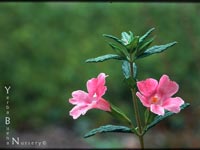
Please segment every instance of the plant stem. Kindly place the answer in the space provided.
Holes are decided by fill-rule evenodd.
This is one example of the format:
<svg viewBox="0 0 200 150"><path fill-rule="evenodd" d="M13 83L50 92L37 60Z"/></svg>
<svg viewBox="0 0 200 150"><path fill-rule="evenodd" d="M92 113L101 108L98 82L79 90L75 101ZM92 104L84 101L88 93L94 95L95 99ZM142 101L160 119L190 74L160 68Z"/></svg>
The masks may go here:
<svg viewBox="0 0 200 150"><path fill-rule="evenodd" d="M135 94L135 89L131 89L132 93L133 102L134 106L134 110L136 118L136 122L139 130L140 135L142 132L141 123L139 113L138 107Z"/></svg>
<svg viewBox="0 0 200 150"><path fill-rule="evenodd" d="M132 96L134 107L134 111L136 119L137 126L139 131L138 137L139 137L140 144L142 149L144 148L144 144L143 140L142 129L141 120L140 118L138 106L136 96L136 87L132 88L131 89ZM135 81L134 77L133 62L134 61L130 60L130 66L131 76Z"/></svg>
<svg viewBox="0 0 200 150"><path fill-rule="evenodd" d="M142 148L144 148L144 144L143 140L142 129L141 121L139 113L139 111L136 99L135 88L133 89L131 89L133 101L134 107L134 111L136 118L136 122L138 127L139 133L138 135L141 147Z"/></svg>
<svg viewBox="0 0 200 150"><path fill-rule="evenodd" d="M143 135L140 135L139 138L140 143L141 147L141 149L144 149L144 144Z"/></svg>

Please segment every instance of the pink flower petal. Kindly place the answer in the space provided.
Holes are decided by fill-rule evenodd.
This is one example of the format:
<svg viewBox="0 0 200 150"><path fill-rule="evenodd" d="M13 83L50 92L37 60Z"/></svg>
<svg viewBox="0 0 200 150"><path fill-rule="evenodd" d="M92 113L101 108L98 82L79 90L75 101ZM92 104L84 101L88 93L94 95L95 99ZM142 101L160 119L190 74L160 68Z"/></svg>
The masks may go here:
<svg viewBox="0 0 200 150"><path fill-rule="evenodd" d="M105 83L105 78L108 77L104 74L106 73L100 73L97 78L93 78L89 80L88 79L87 85L87 89L90 96L93 96L95 94L98 96L96 97L100 97L104 95L107 89L108 88L104 85Z"/></svg>
<svg viewBox="0 0 200 150"><path fill-rule="evenodd" d="M97 78L99 83L99 85L103 86L104 84L105 86L105 78L108 76L104 74L106 73L100 73Z"/></svg>
<svg viewBox="0 0 200 150"><path fill-rule="evenodd" d="M81 114L83 115L90 109L97 108L95 109L100 109L106 111L111 111L110 106L110 105L106 100L101 97L102 96L104 95L107 88L108 87L104 86L105 82L105 78L107 77L104 73L100 73L97 78L93 78L87 81L87 88L89 93L87 93L81 90L74 91L72 94L72 98L68 99L71 104L77 105L70 111L70 115L75 119L77 119Z"/></svg>
<svg viewBox="0 0 200 150"><path fill-rule="evenodd" d="M91 107L99 109L106 111L111 111L110 105L105 99L101 98Z"/></svg>
<svg viewBox="0 0 200 150"><path fill-rule="evenodd" d="M163 106L166 110L176 113L180 112L180 106L184 104L184 102L180 97L177 97L173 98L168 98L168 99L164 101Z"/></svg>
<svg viewBox="0 0 200 150"><path fill-rule="evenodd" d="M137 96L145 107L150 107L150 103L148 99L149 98L147 98L140 93L141 92L136 92L136 94Z"/></svg>
<svg viewBox="0 0 200 150"><path fill-rule="evenodd" d="M86 84L88 92L90 95L94 95L95 94L98 83L98 79L94 78L91 79L87 81L87 86Z"/></svg>
<svg viewBox="0 0 200 150"><path fill-rule="evenodd" d="M150 96L157 91L156 90L158 84L157 80L150 78L146 79L147 80L137 82L137 86L142 95L146 96Z"/></svg>
<svg viewBox="0 0 200 150"><path fill-rule="evenodd" d="M104 74L106 73L100 73L97 78L98 80L98 87L96 93L98 97L100 97L104 95L107 89L107 87L105 85L105 81L106 83L105 78L108 76Z"/></svg>
<svg viewBox="0 0 200 150"><path fill-rule="evenodd" d="M168 76L167 75L163 75L160 79L158 86L157 91L161 98L162 97L164 99L168 98L175 94L178 90L179 89L179 85L175 82L170 80Z"/></svg>
<svg viewBox="0 0 200 150"><path fill-rule="evenodd" d="M164 115L165 111L164 113L164 108L159 105L153 104L151 104L150 109L150 111L156 114L160 115Z"/></svg>
<svg viewBox="0 0 200 150"><path fill-rule="evenodd" d="M70 116L74 117L73 118L73 119L77 119L81 114L83 115L90 109L92 109L86 105L81 106L83 105L78 105L74 107L70 112Z"/></svg>
<svg viewBox="0 0 200 150"><path fill-rule="evenodd" d="M102 97L105 93L107 89L107 87L105 86L99 86L96 92L97 97Z"/></svg>
<svg viewBox="0 0 200 150"><path fill-rule="evenodd" d="M75 104L89 103L90 102L88 97L88 93L85 92L81 90L77 90L77 91L72 92L72 98L69 99L69 102L72 104L77 105Z"/></svg>

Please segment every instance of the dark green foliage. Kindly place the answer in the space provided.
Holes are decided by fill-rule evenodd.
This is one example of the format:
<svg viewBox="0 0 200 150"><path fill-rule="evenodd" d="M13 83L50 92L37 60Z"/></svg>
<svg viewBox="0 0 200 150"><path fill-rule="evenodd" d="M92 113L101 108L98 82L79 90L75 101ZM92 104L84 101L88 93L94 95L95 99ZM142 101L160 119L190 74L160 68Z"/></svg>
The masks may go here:
<svg viewBox="0 0 200 150"><path fill-rule="evenodd" d="M125 46L123 41L120 39L114 36L106 34L103 34L103 36L109 38L113 40L121 45ZM121 34L123 35L125 34ZM122 36L122 37L123 37L124 36Z"/></svg>
<svg viewBox="0 0 200 150"><path fill-rule="evenodd" d="M123 123L125 123L127 125L131 126L132 124L131 119L130 121L130 117L129 119L125 113L124 115L124 111L123 113L121 109L120 111L120 108L112 104L111 105L111 112L109 112L113 117L117 119Z"/></svg>
<svg viewBox="0 0 200 150"><path fill-rule="evenodd" d="M156 53L160 53L171 47L178 42L174 42L163 45L158 45L147 48L150 46L154 39L154 37L147 40L146 39L149 35L155 28L151 28L150 30L146 32L143 36L134 36L132 32L130 30L129 33L123 32L121 34L122 38L120 39L114 36L106 34L103 34L103 36L107 37L113 40L123 47L124 48L122 48L118 46L113 43L109 42L109 44L112 48L120 57L118 59L117 55L109 54L102 56L96 57L98 58L92 58L85 61L88 62L92 62L96 63L111 59L116 59L123 60L128 62L132 62L136 60L137 59L145 57ZM123 69L123 64L122 67Z"/></svg>
<svg viewBox="0 0 200 150"><path fill-rule="evenodd" d="M86 60L86 63L95 62L95 63L100 62L101 62L111 59L118 59L119 60L124 59L118 55L114 54L107 54L105 55L94 58L91 58Z"/></svg>
<svg viewBox="0 0 200 150"><path fill-rule="evenodd" d="M152 28L148 31L144 34L144 35L139 38L139 43L143 43L144 41L150 34L155 28Z"/></svg>
<svg viewBox="0 0 200 150"><path fill-rule="evenodd" d="M108 43L111 47L118 55L122 57L122 59L126 59L127 57L127 53L125 49L123 48L118 47L118 46L113 43L110 42Z"/></svg>
<svg viewBox="0 0 200 150"><path fill-rule="evenodd" d="M87 138L94 135L98 133L111 132L119 132L128 133L132 133L131 129L127 127L123 126L109 125L104 125L106 126L102 126L98 128L92 130L87 133L86 133L84 137Z"/></svg>
<svg viewBox="0 0 200 150"><path fill-rule="evenodd" d="M127 79L131 77L131 73L130 64L129 65L128 61L123 61L122 64L122 70L125 77ZM136 78L137 72L137 67L135 63L133 63L133 77Z"/></svg>
<svg viewBox="0 0 200 150"><path fill-rule="evenodd" d="M169 43L164 45L157 45L149 48L142 53L138 55L136 53L136 59L142 58L156 53L160 53L172 46L178 42L171 42L173 43ZM149 43L148 41L147 46ZM152 42L151 40L150 42Z"/></svg>

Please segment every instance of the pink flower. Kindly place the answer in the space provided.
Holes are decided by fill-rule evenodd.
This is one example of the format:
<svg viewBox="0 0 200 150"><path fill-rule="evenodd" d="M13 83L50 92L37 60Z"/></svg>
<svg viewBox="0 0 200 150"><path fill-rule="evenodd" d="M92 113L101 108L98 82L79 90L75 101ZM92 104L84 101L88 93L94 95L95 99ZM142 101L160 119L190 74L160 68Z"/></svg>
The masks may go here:
<svg viewBox="0 0 200 150"><path fill-rule="evenodd" d="M137 86L139 90L136 94L144 106L150 108L150 111L156 114L160 115L164 115L165 111L163 110L167 110L176 113L180 112L180 106L185 103L184 102L180 97L176 97L172 98L173 95L178 91L179 87L177 83L173 81L171 81L167 75L163 75L160 79L159 84L157 80L151 78L145 79L147 80L137 82Z"/></svg>
<svg viewBox="0 0 200 150"><path fill-rule="evenodd" d="M74 105L77 105L70 111L70 115L74 118L72 119L77 119L81 114L83 115L89 110L94 108L106 111L111 111L110 106L110 104L104 99L102 97L105 93L107 89L108 88L104 85L105 83L105 78L107 77L104 73L100 73L97 78L93 78L87 81L87 87L88 93L85 92L81 90L79 90L72 92L72 98L69 99L69 102Z"/></svg>

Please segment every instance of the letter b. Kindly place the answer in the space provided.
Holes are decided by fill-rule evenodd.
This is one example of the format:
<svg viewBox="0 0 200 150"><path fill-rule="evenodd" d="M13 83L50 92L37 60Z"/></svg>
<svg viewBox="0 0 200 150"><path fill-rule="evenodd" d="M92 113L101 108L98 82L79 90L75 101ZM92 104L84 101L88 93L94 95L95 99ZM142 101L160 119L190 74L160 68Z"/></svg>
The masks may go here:
<svg viewBox="0 0 200 150"><path fill-rule="evenodd" d="M10 124L10 117L5 117L5 124L8 125Z"/></svg>

